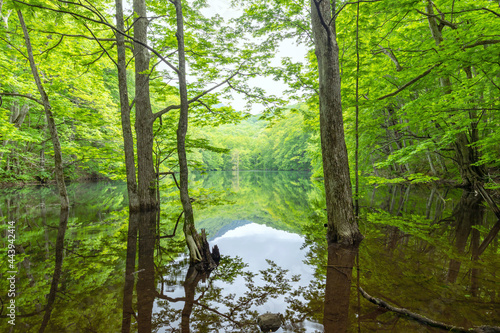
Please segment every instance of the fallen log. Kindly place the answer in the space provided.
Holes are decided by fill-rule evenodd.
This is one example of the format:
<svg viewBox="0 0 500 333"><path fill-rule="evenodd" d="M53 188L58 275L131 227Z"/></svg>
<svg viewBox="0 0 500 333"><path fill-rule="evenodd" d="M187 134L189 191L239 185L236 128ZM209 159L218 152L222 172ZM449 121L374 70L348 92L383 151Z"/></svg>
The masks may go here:
<svg viewBox="0 0 500 333"><path fill-rule="evenodd" d="M479 326L468 329L440 322L433 320L421 315L408 310L404 308L400 308L389 305L388 303L380 299L371 296L367 293L359 286L359 290L363 297L372 303L410 319L429 326L438 328L452 332L459 332L492 333L496 332L500 332L500 327L494 326Z"/></svg>

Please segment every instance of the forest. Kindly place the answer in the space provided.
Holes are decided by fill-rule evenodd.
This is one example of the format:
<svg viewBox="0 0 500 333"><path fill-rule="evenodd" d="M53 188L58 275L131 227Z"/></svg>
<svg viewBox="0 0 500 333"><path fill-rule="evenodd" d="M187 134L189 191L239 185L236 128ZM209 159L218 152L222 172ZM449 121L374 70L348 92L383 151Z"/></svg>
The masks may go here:
<svg viewBox="0 0 500 333"><path fill-rule="evenodd" d="M3 278L15 273L16 292L1 296L0 326L15 332L253 332L262 325L263 313L280 311L279 332L328 332L375 331L377 325L403 332L418 332L421 324L436 330L499 331L497 290L500 219L500 4L494 0L252 0L246 1L156 0L0 0L0 211ZM295 251L304 280L295 274L289 255L276 246L251 267L268 243L252 254L238 254L242 248L229 242L239 231L255 235L247 247L263 238L286 248L292 240L304 242ZM100 295L111 311L108 315L97 309ZM391 283L404 290L397 300L391 295ZM418 285L428 289L429 297L418 298ZM9 290L9 280L3 279L1 290ZM300 49L304 57L286 54Z"/></svg>

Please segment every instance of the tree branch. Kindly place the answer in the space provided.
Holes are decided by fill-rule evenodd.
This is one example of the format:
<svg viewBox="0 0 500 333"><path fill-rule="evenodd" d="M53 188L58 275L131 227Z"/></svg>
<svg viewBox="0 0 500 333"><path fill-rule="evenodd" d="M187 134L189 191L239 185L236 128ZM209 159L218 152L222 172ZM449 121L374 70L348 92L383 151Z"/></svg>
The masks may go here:
<svg viewBox="0 0 500 333"><path fill-rule="evenodd" d="M39 104L43 106L43 102L40 100L33 97L29 95L14 93L12 93L0 92L0 96L13 96L26 98L34 101ZM2 103L1 102L1 97L0 100L0 107Z"/></svg>
<svg viewBox="0 0 500 333"><path fill-rule="evenodd" d="M440 15L430 14L423 12L417 9L416 11L419 13L428 17L431 17L437 19L440 23L453 29L457 29L458 27L457 25L442 18Z"/></svg>
<svg viewBox="0 0 500 333"><path fill-rule="evenodd" d="M496 40L492 39L493 40L486 40L478 41L472 44L466 45L465 45L462 47L463 49L477 47L475 46L488 45L500 43L500 40Z"/></svg>
<svg viewBox="0 0 500 333"><path fill-rule="evenodd" d="M381 50L381 52L388 56L391 60L396 66L396 71L401 71L402 69L402 68L399 63L399 62L394 54L391 49L387 49L379 45L379 47Z"/></svg>
<svg viewBox="0 0 500 333"><path fill-rule="evenodd" d="M104 25L116 32L120 34L138 44L144 47L153 53L165 63L169 67L177 73L178 73L178 69L167 60L161 55L153 48L129 35L119 30L111 24L99 18L99 20L82 15L73 12L57 9L46 7L39 5L34 4L30 4L20 0L13 0L16 2L28 6L42 9L60 13L71 15L75 18L79 18L90 21L95 23ZM79 5L87 8L87 7L77 3L67 2L75 5ZM95 12L91 10L91 11L98 16Z"/></svg>
<svg viewBox="0 0 500 333"><path fill-rule="evenodd" d="M227 83L228 83L230 86L229 81L237 75L240 73L237 71L234 73L228 78L222 82L203 92L197 96L189 100L188 99L188 104L190 104L194 102L196 102L202 97L214 90ZM158 118L172 110L176 109L180 109L181 105L171 105L166 108L160 111L156 112L153 116L153 122Z"/></svg>
<svg viewBox="0 0 500 333"><path fill-rule="evenodd" d="M379 100L380 100L397 95L398 94L405 89L422 78L426 76L436 67L441 65L441 63L440 63L433 66L420 75L410 81L397 90L391 93L378 98L376 99Z"/></svg>

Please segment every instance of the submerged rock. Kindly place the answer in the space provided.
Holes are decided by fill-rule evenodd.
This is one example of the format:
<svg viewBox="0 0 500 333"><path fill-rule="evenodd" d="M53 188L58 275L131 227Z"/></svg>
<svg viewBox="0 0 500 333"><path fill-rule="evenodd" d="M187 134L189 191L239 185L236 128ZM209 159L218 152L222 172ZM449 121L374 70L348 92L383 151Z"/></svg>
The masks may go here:
<svg viewBox="0 0 500 333"><path fill-rule="evenodd" d="M277 331L280 327L282 322L281 320L281 316L278 312L278 314L269 313L265 313L265 314L260 315L257 320L257 324L258 324L262 332L273 332Z"/></svg>

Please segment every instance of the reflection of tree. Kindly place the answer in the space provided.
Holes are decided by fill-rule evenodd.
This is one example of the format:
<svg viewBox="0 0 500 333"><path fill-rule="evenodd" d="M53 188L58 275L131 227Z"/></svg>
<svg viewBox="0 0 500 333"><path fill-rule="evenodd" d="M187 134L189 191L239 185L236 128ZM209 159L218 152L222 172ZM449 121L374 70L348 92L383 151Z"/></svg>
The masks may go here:
<svg viewBox="0 0 500 333"><path fill-rule="evenodd" d="M458 254L464 254L468 242L469 236L472 232L471 245L475 245L471 252L477 252L477 246L480 245L473 241L477 239L477 230L472 227L482 224L484 213L484 209L481 205L481 198L473 193L464 190L459 203L455 208L452 215L456 221L454 227L455 229L454 242ZM455 283L459 274L461 265L461 261L453 258L450 261L447 279L449 283ZM476 230L475 234L472 230ZM477 270L473 269L473 273Z"/></svg>
<svg viewBox="0 0 500 333"><path fill-rule="evenodd" d="M47 304L42 322L40 327L39 332L44 332L49 322L58 290L58 286L61 276L62 272L62 268L64 253L64 241L68 220L69 210L61 208L58 232L57 235L55 251L55 265L49 294L47 300Z"/></svg>
<svg viewBox="0 0 500 333"><path fill-rule="evenodd" d="M243 270L247 266L238 258L223 257L219 268L210 278L196 271L194 267L190 266L183 282L184 297L173 298L163 293L157 294L162 300L157 303L162 309L154 315L154 326L157 330L161 327L169 332L188 332L192 329L197 332L254 332L258 331L257 323L258 307L263 305L270 299L288 294L292 289L292 282L298 281L298 277L288 277L288 272L269 260L269 268L257 274ZM244 289L238 294L224 292L223 284L229 284L244 279ZM207 278L207 286L199 286L199 281ZM172 305L179 302L184 302L184 306L180 309ZM181 281L163 281L170 285L179 284ZM180 323L180 330L174 323Z"/></svg>
<svg viewBox="0 0 500 333"><path fill-rule="evenodd" d="M127 250L125 274L125 279L123 291L122 333L129 333L131 326L131 318L135 313L133 306L133 293L135 281L135 267L136 261L137 239L137 232L139 220L139 214L135 213L130 213L129 218L127 241Z"/></svg>

